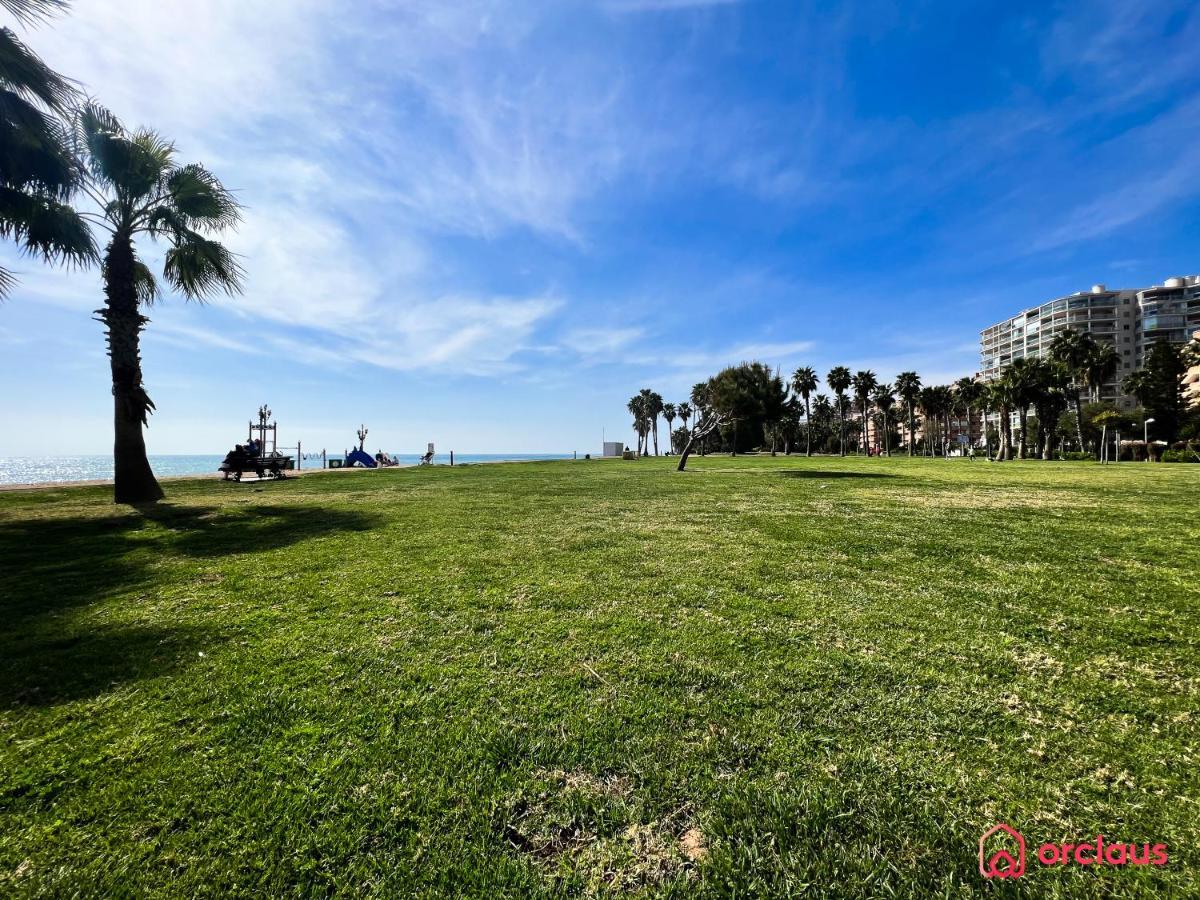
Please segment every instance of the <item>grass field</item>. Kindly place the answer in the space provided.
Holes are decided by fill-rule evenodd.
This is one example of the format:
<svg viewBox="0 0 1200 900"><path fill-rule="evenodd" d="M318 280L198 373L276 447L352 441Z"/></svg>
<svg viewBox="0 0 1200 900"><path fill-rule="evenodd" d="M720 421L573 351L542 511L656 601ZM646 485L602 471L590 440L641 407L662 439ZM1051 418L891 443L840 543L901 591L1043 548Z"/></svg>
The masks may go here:
<svg viewBox="0 0 1200 900"><path fill-rule="evenodd" d="M538 896L633 892L649 895L1118 896L1200 894L1200 466L722 457L698 459L680 476L670 460L535 463L319 475L262 487L195 480L170 485L169 502L143 514L110 505L106 488L0 493L0 895L359 895ZM999 820L1017 827L1031 843L1094 839L1168 844L1168 866L1031 867L1017 883L984 882L977 870L978 835Z"/></svg>

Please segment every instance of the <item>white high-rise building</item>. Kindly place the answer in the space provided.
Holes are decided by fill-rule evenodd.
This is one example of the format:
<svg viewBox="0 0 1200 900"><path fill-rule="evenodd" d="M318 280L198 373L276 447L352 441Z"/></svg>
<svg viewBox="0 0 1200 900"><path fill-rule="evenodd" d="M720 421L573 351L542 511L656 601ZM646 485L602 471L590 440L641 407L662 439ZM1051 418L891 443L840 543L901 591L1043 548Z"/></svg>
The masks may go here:
<svg viewBox="0 0 1200 900"><path fill-rule="evenodd" d="M1068 328L1087 333L1098 343L1108 343L1116 349L1120 360L1115 376L1101 388L1100 397L1128 409L1136 405L1135 399L1123 393L1119 385L1130 372L1141 367L1150 348L1159 341L1183 344L1200 324L1200 276L1177 276L1165 280L1163 284L1146 288L1110 290L1103 284L1029 308L981 331L981 377L987 381L996 378L1011 361L1018 358L1047 356L1054 336Z"/></svg>

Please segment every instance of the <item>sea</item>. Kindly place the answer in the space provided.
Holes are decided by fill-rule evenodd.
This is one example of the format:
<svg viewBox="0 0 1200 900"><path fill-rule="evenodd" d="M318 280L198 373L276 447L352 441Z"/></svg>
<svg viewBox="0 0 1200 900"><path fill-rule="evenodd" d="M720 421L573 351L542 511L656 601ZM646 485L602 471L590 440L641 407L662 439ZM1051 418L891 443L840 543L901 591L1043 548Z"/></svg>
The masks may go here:
<svg viewBox="0 0 1200 900"><path fill-rule="evenodd" d="M77 456L19 457L0 457L0 485L29 484L112 479L114 475L113 458L108 455L82 455ZM215 474L224 454L201 455L150 455L149 460L153 471L160 477ZM454 453L455 464L568 459L572 454ZM404 465L417 465L420 459L419 453L391 453ZM321 468L321 459L307 454L301 465L302 469ZM434 465L449 465L449 453L438 453L434 460Z"/></svg>

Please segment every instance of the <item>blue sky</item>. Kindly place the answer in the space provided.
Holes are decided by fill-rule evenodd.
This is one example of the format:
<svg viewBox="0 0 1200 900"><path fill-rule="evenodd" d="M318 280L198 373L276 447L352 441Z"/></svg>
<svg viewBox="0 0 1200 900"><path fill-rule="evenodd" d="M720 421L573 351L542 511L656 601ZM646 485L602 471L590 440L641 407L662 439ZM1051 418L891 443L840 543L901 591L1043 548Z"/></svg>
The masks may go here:
<svg viewBox="0 0 1200 900"><path fill-rule="evenodd" d="M72 14L24 35L31 45L131 124L150 124L176 140L182 160L205 161L247 205L246 222L230 240L250 273L244 297L198 306L170 297L153 311L144 351L147 386L159 407L147 436L151 453L222 451L261 401L273 405L287 440L342 450L365 421L372 446L470 451L598 451L601 434L633 441L623 402L644 385L676 400L717 367L753 357L791 372L796 365L870 367L886 379L909 367L935 382L975 371L979 329L1023 307L1094 284L1141 286L1199 270L1200 221L1200 6L1190 2L814 3L749 0L599 0L369 3L124 0L79 0ZM0 454L103 452L110 448L110 400L100 327L88 315L100 303L99 274L48 269L0 249L23 283L0 311Z"/></svg>

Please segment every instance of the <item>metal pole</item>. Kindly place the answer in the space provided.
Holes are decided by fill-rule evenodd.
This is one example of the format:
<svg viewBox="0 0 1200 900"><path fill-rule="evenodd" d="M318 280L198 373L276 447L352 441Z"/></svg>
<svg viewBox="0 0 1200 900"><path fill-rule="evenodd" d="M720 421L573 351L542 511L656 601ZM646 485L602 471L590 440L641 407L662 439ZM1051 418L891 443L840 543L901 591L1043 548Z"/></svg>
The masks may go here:
<svg viewBox="0 0 1200 900"><path fill-rule="evenodd" d="M454 452L455 451L451 450L449 455L450 461L450 466L453 467L454 465Z"/></svg>
<svg viewBox="0 0 1200 900"><path fill-rule="evenodd" d="M301 443L298 439L297 450L296 469L298 471L302 469L302 459L303 459L301 447Z"/></svg>

